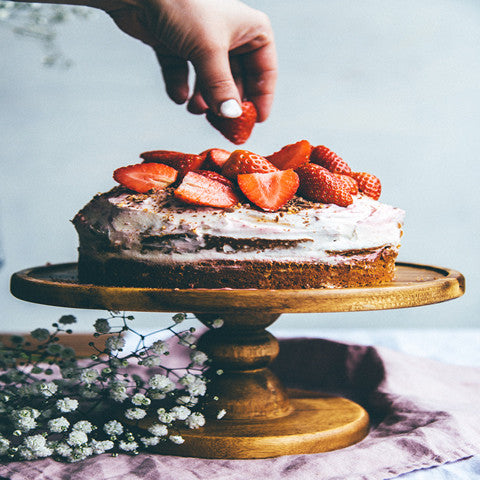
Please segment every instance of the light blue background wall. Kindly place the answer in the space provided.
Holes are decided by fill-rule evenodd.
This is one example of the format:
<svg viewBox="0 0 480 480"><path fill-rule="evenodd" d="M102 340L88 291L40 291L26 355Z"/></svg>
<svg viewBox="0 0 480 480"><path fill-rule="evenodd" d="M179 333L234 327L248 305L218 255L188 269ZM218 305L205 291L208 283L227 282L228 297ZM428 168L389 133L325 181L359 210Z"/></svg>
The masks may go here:
<svg viewBox="0 0 480 480"><path fill-rule="evenodd" d="M461 299L433 306L392 311L334 314L284 315L276 324L281 327L388 327L477 326L480 309L479 238L480 66L480 3L476 0L357 0L253 1L248 2L269 14L276 32L280 69L276 101L269 121L257 127L245 148L267 154L301 138L332 147L357 170L371 171L381 178L384 190L381 200L405 208L407 217L400 260L450 267L465 273L468 293ZM6 261L0 272L0 329L9 331L28 330L67 313L77 314L84 329L100 313L28 304L9 295L9 277L15 271L40 264L73 261L76 257L77 237L69 220L94 194L112 187L111 173L116 167L135 162L141 151L159 148L198 152L211 146L232 147L201 117L193 116L167 99L153 53L147 47L121 33L106 16L101 13L86 21L72 21L60 30L60 45L76 64L67 71L45 69L40 63L42 52L37 43L16 37L5 29L0 29L0 150L1 160L0 231ZM145 328L165 318L165 314L140 314L136 320Z"/></svg>

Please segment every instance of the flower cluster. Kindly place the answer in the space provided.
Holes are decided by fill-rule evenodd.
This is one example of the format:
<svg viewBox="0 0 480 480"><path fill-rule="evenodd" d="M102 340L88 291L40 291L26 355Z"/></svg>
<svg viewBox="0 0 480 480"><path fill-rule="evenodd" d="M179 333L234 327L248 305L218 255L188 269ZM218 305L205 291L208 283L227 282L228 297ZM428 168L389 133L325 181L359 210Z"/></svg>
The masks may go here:
<svg viewBox="0 0 480 480"><path fill-rule="evenodd" d="M50 457L66 461L78 461L93 455L109 452L113 455L120 453L137 454L140 450L152 447L161 448L162 442L184 443L181 429L202 427L205 423L203 411L204 400L208 398L206 370L209 362L207 356L196 348L195 328L184 328L185 321L190 320L185 314L176 314L170 326L144 335L137 332L129 324L134 317L112 311L107 318L96 319L94 341L88 343L93 352L88 358L78 358L72 348L61 344L60 336L72 333L68 325L76 322L75 317L67 314L52 324L53 330L38 328L32 331L29 339L13 335L8 346L0 344L0 459L27 460ZM173 367L169 355L171 348L179 348L189 353L187 365ZM133 339L136 346L129 351L126 344ZM221 418L226 412L220 409L217 418ZM213 326L218 327L222 324L218 322Z"/></svg>
<svg viewBox="0 0 480 480"><path fill-rule="evenodd" d="M0 0L0 25L4 25L11 29L12 32L18 35L35 39L40 42L45 52L43 60L43 64L47 66L56 66L69 67L72 63L70 59L66 58L56 41L58 26L73 18L86 18L92 14L92 9L79 6L58 5L48 4L29 3Z"/></svg>

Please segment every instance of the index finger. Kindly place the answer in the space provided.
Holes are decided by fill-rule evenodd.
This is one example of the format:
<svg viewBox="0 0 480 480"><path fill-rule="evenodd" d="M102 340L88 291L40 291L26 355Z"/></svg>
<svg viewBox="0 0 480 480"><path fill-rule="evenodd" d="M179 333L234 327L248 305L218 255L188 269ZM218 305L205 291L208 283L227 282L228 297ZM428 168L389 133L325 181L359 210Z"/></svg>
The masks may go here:
<svg viewBox="0 0 480 480"><path fill-rule="evenodd" d="M276 50L273 42L269 42L264 45L254 50L243 53L240 57L242 68L244 92L245 97L255 104L258 114L257 121L262 122L268 117L273 103L275 88L278 72Z"/></svg>

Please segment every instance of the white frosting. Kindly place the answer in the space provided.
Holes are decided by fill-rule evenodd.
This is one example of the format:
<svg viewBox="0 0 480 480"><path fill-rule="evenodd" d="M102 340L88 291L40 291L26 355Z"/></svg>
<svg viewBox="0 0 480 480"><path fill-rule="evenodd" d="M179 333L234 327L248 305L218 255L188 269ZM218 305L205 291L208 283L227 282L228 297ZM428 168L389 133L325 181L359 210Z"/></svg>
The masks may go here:
<svg viewBox="0 0 480 480"><path fill-rule="evenodd" d="M74 221L80 236L80 249L85 253L97 256L109 256L170 262L185 262L216 259L298 261L318 261L336 263L339 258L334 252L375 248L387 245L395 248L399 247L404 214L402 210L379 202L365 196L355 196L352 206L340 207L332 204L298 208L291 212L264 212L248 206L239 206L229 210L207 207L191 207L178 203L170 197L146 196L137 196L135 201L127 194L113 190L110 194L95 197L77 216ZM213 248L205 249L205 235L238 239L301 240L296 246L285 249L270 249L238 251L226 244L221 252ZM142 248L142 238L175 234L169 242L173 251L168 253L153 249ZM112 253L98 251L93 231L120 249Z"/></svg>

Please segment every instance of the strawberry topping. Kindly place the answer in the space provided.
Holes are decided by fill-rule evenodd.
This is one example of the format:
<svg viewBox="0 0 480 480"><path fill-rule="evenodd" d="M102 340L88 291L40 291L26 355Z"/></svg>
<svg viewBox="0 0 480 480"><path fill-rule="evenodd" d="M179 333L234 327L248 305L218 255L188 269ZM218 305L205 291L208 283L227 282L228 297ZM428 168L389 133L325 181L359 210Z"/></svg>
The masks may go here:
<svg viewBox="0 0 480 480"><path fill-rule="evenodd" d="M348 175L351 173L351 169L347 163L333 151L322 145L313 148L311 152L310 159L311 162L319 165L324 167L333 173Z"/></svg>
<svg viewBox="0 0 480 480"><path fill-rule="evenodd" d="M227 118L215 115L211 110L207 110L206 117L213 127L220 131L228 140L237 145L245 143L250 136L257 118L257 112L253 103L247 101L241 103L242 111L241 117L235 118Z"/></svg>
<svg viewBox="0 0 480 480"><path fill-rule="evenodd" d="M217 172L208 170L196 170L195 173L200 174L211 179L219 182L230 187L234 188L234 185L232 181Z"/></svg>
<svg viewBox="0 0 480 480"><path fill-rule="evenodd" d="M149 162L162 163L171 166L177 170L180 178L190 171L200 169L204 161L203 157L199 155L165 150L157 150L153 151L144 152L139 156L144 159L144 163L151 163Z"/></svg>
<svg viewBox="0 0 480 480"><path fill-rule="evenodd" d="M345 183L323 167L310 163L300 167L296 171L300 180L300 184L299 193L307 199L324 203L332 203L340 206L345 207L351 204L353 200L348 188Z"/></svg>
<svg viewBox="0 0 480 480"><path fill-rule="evenodd" d="M310 155L312 147L307 140L300 140L302 141L287 145L277 152L265 157L269 161L280 170L295 169L304 164L309 162Z"/></svg>
<svg viewBox="0 0 480 480"><path fill-rule="evenodd" d="M355 195L359 194L359 190L358 185L355 179L350 176L338 174L333 174L333 175L345 184L350 194Z"/></svg>
<svg viewBox="0 0 480 480"><path fill-rule="evenodd" d="M349 175L357 181L358 187L361 192L375 200L378 200L381 194L381 183L379 179L375 175L364 172L353 172Z"/></svg>
<svg viewBox="0 0 480 480"><path fill-rule="evenodd" d="M119 168L114 171L113 177L117 182L131 190L140 193L146 193L152 190L158 191L164 189L175 181L177 177L177 170L169 166L158 163L143 163Z"/></svg>
<svg viewBox="0 0 480 480"><path fill-rule="evenodd" d="M235 150L230 156L226 163L223 165L221 173L228 178L235 179L239 174L254 173L266 173L273 172L278 170L273 164L263 157L257 154L244 150Z"/></svg>
<svg viewBox="0 0 480 480"><path fill-rule="evenodd" d="M209 206L223 208L228 208L233 206L239 202L239 199L231 187L201 174L194 172L188 172L183 179L181 183L174 192L175 197L184 202L190 204L204 206Z"/></svg>
<svg viewBox="0 0 480 480"><path fill-rule="evenodd" d="M199 153L205 160L202 166L202 169L215 171L220 173L223 166L230 156L231 152L223 149L217 148L212 148Z"/></svg>
<svg viewBox="0 0 480 480"><path fill-rule="evenodd" d="M266 211L276 211L294 197L299 185L299 179L297 174L292 170L285 170L266 173L256 173L240 174L237 178L240 189L249 200L256 205Z"/></svg>

